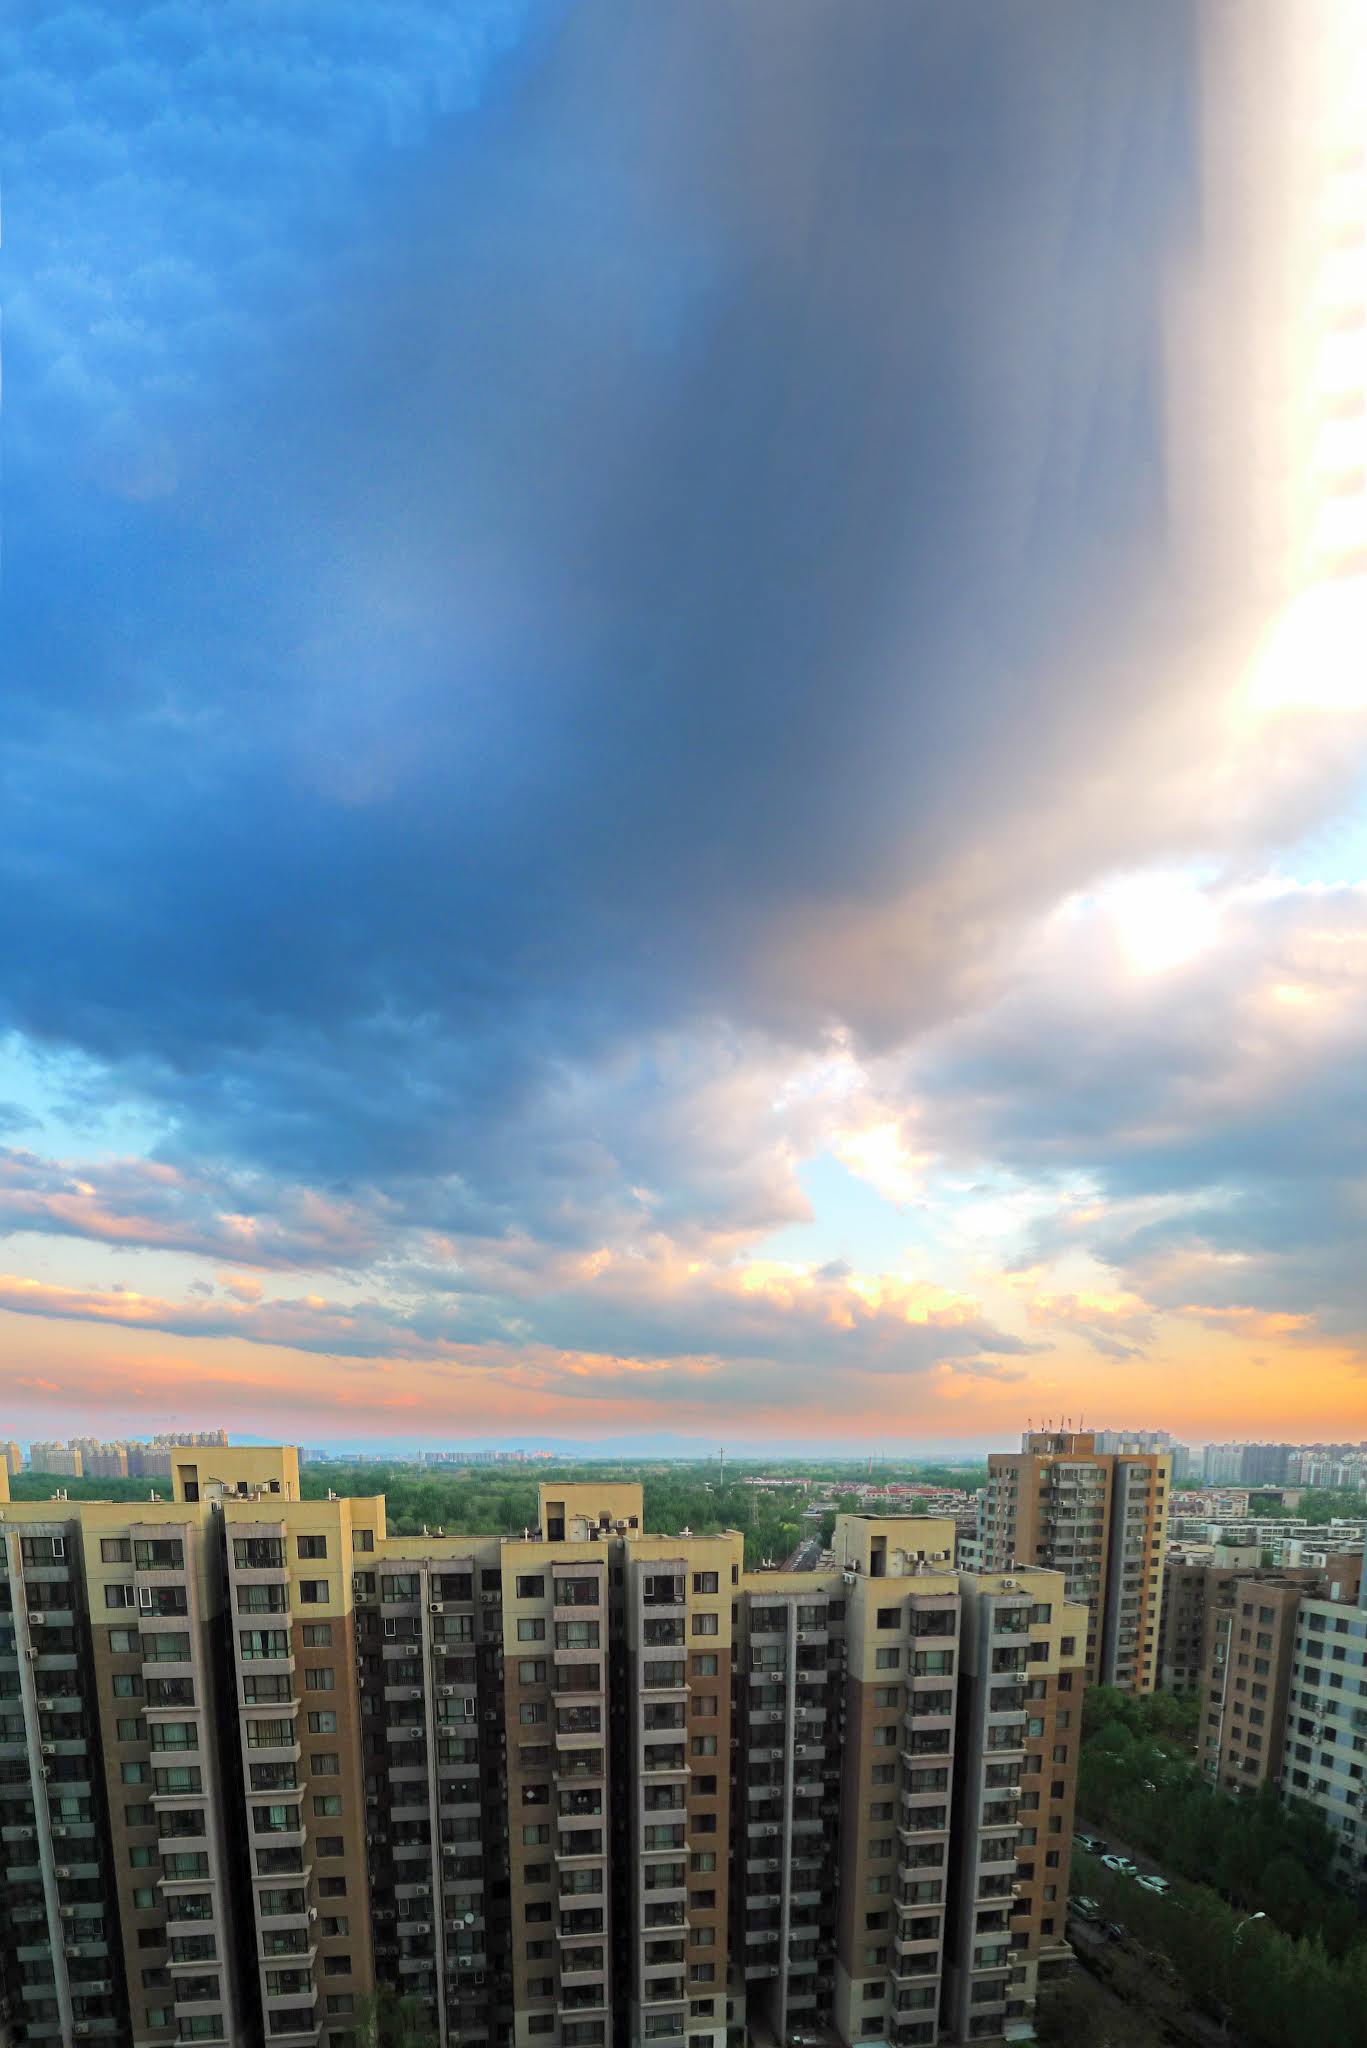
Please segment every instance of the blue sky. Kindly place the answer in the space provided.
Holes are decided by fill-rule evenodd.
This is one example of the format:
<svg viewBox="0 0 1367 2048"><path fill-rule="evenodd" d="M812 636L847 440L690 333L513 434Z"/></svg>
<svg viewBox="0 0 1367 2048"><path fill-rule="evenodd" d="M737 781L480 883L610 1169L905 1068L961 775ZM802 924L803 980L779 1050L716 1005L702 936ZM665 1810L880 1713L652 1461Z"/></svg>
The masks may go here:
<svg viewBox="0 0 1367 2048"><path fill-rule="evenodd" d="M1310 1431L1342 1435L1362 1408L1361 1155L1367 844L1356 188L1299 148L1293 84L1351 136L1351 68L1332 0L1319 43L1242 49L1225 10L1164 0L1143 10L794 0L785 8L628 9L600 0L38 6L19 0L0 27L5 163L4 835L0 845L0 1347L16 1430L208 1420L313 1437L322 1389L374 1435L684 1431L989 1439L1051 1405L1216 1434L1244 1404L1284 1434L1293 1383ZM1289 139L1276 173L1239 155L1250 119Z"/></svg>

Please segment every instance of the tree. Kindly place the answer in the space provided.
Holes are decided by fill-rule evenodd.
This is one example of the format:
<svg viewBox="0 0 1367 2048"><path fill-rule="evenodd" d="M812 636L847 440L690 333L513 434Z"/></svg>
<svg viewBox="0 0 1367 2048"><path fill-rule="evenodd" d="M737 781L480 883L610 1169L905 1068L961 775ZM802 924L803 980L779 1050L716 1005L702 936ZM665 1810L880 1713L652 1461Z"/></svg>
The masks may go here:
<svg viewBox="0 0 1367 2048"><path fill-rule="evenodd" d="M1114 1993L1109 1994L1075 1966L1068 1976L1041 1989L1035 2012L1036 2038L1048 2048L1099 2048L1162 2048L1164 2034L1140 2012L1120 2006Z"/></svg>
<svg viewBox="0 0 1367 2048"><path fill-rule="evenodd" d="M418 2000L404 1997L390 1985L381 1984L373 1996L361 2002L356 2011L356 2036L361 2048L438 2048L438 2036Z"/></svg>

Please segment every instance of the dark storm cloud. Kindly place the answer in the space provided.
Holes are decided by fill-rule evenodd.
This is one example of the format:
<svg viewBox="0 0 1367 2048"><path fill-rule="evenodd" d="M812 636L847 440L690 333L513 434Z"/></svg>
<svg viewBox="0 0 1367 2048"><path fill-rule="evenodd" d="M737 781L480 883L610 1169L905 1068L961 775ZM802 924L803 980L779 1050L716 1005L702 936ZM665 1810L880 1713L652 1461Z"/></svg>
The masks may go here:
<svg viewBox="0 0 1367 2048"><path fill-rule="evenodd" d="M22 324L6 401L21 457L9 483L6 572L12 721L0 918L7 1019L29 1034L90 1053L174 1120L170 1153L210 1150L302 1176L448 1175L517 1208L500 1134L626 1040L724 1015L806 1040L837 1016L895 1039L962 990L1005 918L1071 879L1085 849L1046 819L1079 771L1151 718L1164 686L1147 663L1106 666L1101 628L1164 575L1161 315L1166 278L1190 225L1187 14L1180 6L825 4L738 7L700 0L684 9L585 4L536 29L480 100L394 156L361 123L367 188L308 245L245 138L228 302L202 246L101 308L19 280L49 325ZM87 9L34 53L28 73L32 189L53 216L91 181L137 220L169 141L138 75L176 76L169 13L109 77L108 20ZM189 66L176 116L182 165L203 154L202 194L232 186L214 108L252 85L226 58ZM112 442L80 408L100 372L127 402ZM1101 852L1142 848L1144 819L1113 816ZM99 118L81 123L71 84L99 73ZM81 343L54 389L53 352L64 318ZM70 437L39 452L23 426L40 412ZM598 1142L592 1125L564 1137L568 1176ZM172 307L188 373L177 382L162 346ZM337 118L309 175L338 177ZM862 936L845 948L823 936L834 917Z"/></svg>

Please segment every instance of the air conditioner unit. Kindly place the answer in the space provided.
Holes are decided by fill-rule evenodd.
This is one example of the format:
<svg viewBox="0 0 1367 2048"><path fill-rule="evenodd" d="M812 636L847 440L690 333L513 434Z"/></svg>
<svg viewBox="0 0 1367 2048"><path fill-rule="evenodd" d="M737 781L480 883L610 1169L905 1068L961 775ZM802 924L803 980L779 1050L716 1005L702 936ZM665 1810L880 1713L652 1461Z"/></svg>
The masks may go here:
<svg viewBox="0 0 1367 2048"><path fill-rule="evenodd" d="M318 1909L315 1905L308 1908L308 1917L310 1921L316 1921L318 1918Z"/></svg>
<svg viewBox="0 0 1367 2048"><path fill-rule="evenodd" d="M420 1700L423 1696L421 1687L410 1688L408 1695L410 1700Z"/></svg>
<svg viewBox="0 0 1367 2048"><path fill-rule="evenodd" d="M69 1834L70 1830L66 1824L61 1823L57 1823L52 1826L51 1831L54 1837L65 1837Z"/></svg>
<svg viewBox="0 0 1367 2048"><path fill-rule="evenodd" d="M484 1715L484 1720L488 1723L493 1723L499 1718L496 1710L490 1709L486 1709Z"/></svg>
<svg viewBox="0 0 1367 2048"><path fill-rule="evenodd" d="M442 1684L437 1688L439 1696L443 1698L453 1698L456 1694L456 1687L451 1684Z"/></svg>
<svg viewBox="0 0 1367 2048"><path fill-rule="evenodd" d="M38 1625L46 1625L48 1618L45 1611L37 1608L30 1608L28 1612L28 1618L31 1624Z"/></svg>
<svg viewBox="0 0 1367 2048"><path fill-rule="evenodd" d="M44 1712L51 1712L56 1711L58 1701L49 1697L39 1697L36 1702L38 1710Z"/></svg>
<svg viewBox="0 0 1367 2048"><path fill-rule="evenodd" d="M473 1969L474 1963L474 1956L462 1955L458 1957L459 1967L463 1969Z"/></svg>
<svg viewBox="0 0 1367 2048"><path fill-rule="evenodd" d="M70 1879L72 1876L72 1869L68 1866L56 1866L56 1874L59 1879Z"/></svg>
<svg viewBox="0 0 1367 2048"><path fill-rule="evenodd" d="M30 1644L27 1648L26 1653L29 1659L33 1660L36 1659L39 1653L36 1647Z"/></svg>
<svg viewBox="0 0 1367 2048"><path fill-rule="evenodd" d="M435 1600L429 1603L429 1612L436 1614L440 1614L444 1612L444 1602L440 1600Z"/></svg>
<svg viewBox="0 0 1367 2048"><path fill-rule="evenodd" d="M415 1740L422 1739L424 1732L424 1728L421 1725L410 1728L410 1738Z"/></svg>
<svg viewBox="0 0 1367 2048"><path fill-rule="evenodd" d="M43 1741L40 1745L41 1755L48 1756L54 1756L58 1753L56 1741Z"/></svg>

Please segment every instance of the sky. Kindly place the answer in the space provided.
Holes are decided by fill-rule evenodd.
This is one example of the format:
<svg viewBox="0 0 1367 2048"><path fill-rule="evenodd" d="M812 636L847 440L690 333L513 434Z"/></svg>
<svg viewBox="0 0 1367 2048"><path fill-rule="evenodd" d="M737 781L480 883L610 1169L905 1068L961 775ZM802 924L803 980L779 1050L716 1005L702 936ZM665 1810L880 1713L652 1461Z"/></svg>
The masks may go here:
<svg viewBox="0 0 1367 2048"><path fill-rule="evenodd" d="M1367 0L1153 0L1141 9L1077 0L708 0L645 8L620 0L12 0L0 21L4 329L0 797L0 1431L21 1437L220 1426L312 1444L640 1439L833 1448L1010 1444L1029 1419L1305 1440L1367 1437Z"/></svg>

